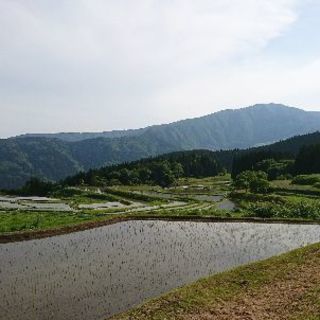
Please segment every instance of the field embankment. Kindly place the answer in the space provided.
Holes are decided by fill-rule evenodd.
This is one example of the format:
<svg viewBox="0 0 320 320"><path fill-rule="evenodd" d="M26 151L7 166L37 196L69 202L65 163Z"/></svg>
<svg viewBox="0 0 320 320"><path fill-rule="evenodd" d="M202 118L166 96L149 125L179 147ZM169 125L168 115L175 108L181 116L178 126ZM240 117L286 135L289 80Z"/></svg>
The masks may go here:
<svg viewBox="0 0 320 320"><path fill-rule="evenodd" d="M320 221L297 219L277 219L267 218L269 219L250 217L228 217L184 216L178 216L174 215L170 216L152 215L145 214L147 215L127 215L111 216L105 217L100 220L96 220L71 224L62 226L58 226L53 228L21 231L19 232L0 233L0 243L6 243L39 239L76 232L93 229L127 221L181 221L215 223L246 223L285 224L308 225L316 225L320 224Z"/></svg>
<svg viewBox="0 0 320 320"><path fill-rule="evenodd" d="M131 311L112 318L114 320L138 320L183 319L195 320L202 319L228 320L247 319L263 320L267 319L280 320L293 320L306 319L313 320L320 319L320 243L260 262L251 264L201 280L193 284L174 291L157 299L152 300L141 306Z"/></svg>

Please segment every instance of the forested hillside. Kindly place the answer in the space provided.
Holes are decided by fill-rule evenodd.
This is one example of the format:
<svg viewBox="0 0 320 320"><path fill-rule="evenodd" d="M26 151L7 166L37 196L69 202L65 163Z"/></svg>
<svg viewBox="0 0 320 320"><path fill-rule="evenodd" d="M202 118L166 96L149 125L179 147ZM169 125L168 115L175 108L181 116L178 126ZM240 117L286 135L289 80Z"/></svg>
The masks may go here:
<svg viewBox="0 0 320 320"><path fill-rule="evenodd" d="M137 185L144 184L159 185L164 187L171 186L181 177L192 177L197 178L212 177L229 171L234 179L241 173L247 171L264 172L270 181L281 177L283 179L304 173L320 173L320 131L316 133L294 137L271 145L242 150L236 149L228 151L219 151L199 150L175 152L122 164L106 166L98 169L92 169L72 175L60 181L59 185L75 186L80 185L103 186L120 185ZM36 190L38 195L39 190L50 190L56 186L38 179L30 179L21 191L28 194Z"/></svg>
<svg viewBox="0 0 320 320"><path fill-rule="evenodd" d="M316 133L294 137L271 145L258 148L253 148L245 150L234 151L234 154L231 153L227 155L232 158L232 167L227 169L231 170L232 176L234 178L240 173L247 170L258 170L265 171L271 180L281 175L294 175L301 174L320 173L320 132L316 132Z"/></svg>
<svg viewBox="0 0 320 320"><path fill-rule="evenodd" d="M163 186L169 186L173 184L175 180L181 177L195 177L200 178L204 177L215 176L225 171L224 169L216 160L215 152L204 150L196 150L194 151L185 151L172 153L152 158L145 159L129 163L106 167L99 169L91 170L86 173L80 173L72 177L66 179L61 183L68 185L82 185L80 184L93 185L134 184L155 184Z"/></svg>
<svg viewBox="0 0 320 320"><path fill-rule="evenodd" d="M57 181L81 171L87 171L92 168L98 168L103 166L132 161L147 157L176 150L173 146L159 143L145 143L134 138L126 139L122 138L114 139L109 139L99 138L91 140L86 140L74 142L67 142L56 139L38 138L29 137L22 139L14 139L0 140L0 188L10 189L22 186L30 177L37 177L48 180Z"/></svg>
<svg viewBox="0 0 320 320"><path fill-rule="evenodd" d="M28 139L9 139L0 141L0 188L5 188L9 189L18 187L24 184L30 177L34 176L51 180L56 180L61 179L67 175L74 174L84 169L74 158L70 149L66 144L61 141L42 138L41 140L32 138Z"/></svg>
<svg viewBox="0 0 320 320"><path fill-rule="evenodd" d="M204 117L182 121L166 125L154 126L139 130L117 131L101 133L88 133L84 134L70 133L40 136L26 136L0 140L0 188L14 188L22 186L30 177L35 176L45 179L56 181L79 172L110 165L133 161L144 158L177 151L198 149L219 150L248 148L256 145L267 144L296 135L315 131L320 129L320 112L307 112L299 109L286 107L281 105L269 104L271 105L258 105L243 109L222 111ZM231 170L233 155L238 152L221 152L216 155L227 169ZM274 148L288 148L293 150L298 147L289 144L275 145Z"/></svg>
<svg viewBox="0 0 320 320"><path fill-rule="evenodd" d="M163 155L152 158L148 158L133 162L117 165L104 167L96 170L90 170L68 178L65 181L66 184L77 185L82 183L91 185L106 184L134 184L153 183L163 185L169 185L175 179L181 176L188 177L203 177L214 176L222 172L227 171L231 172L233 177L246 170L256 169L264 170L266 166L273 166L271 174L277 175L289 173L291 174L300 173L311 173L318 172L320 160L320 131L316 133L294 137L271 145L241 150L217 151L200 150L176 152ZM163 173L172 179L163 178ZM295 159L297 159L295 167L293 164Z"/></svg>

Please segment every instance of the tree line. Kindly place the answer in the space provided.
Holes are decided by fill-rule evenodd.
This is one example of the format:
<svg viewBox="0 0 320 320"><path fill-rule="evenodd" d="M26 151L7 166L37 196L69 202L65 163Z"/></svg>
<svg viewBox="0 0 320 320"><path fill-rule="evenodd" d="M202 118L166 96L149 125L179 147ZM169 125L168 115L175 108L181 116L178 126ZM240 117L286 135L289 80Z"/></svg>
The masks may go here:
<svg viewBox="0 0 320 320"><path fill-rule="evenodd" d="M280 178L286 178L302 174L320 173L320 144L310 145L302 146L296 157L288 153L269 151L250 152L246 154L234 157L231 174L234 179L237 176L241 173L248 170L255 171L261 171L266 173L269 180L272 180Z"/></svg>
<svg viewBox="0 0 320 320"><path fill-rule="evenodd" d="M174 184L180 177L194 177L198 178L218 175L219 173L223 172L223 167L215 160L214 152L202 150L190 151L178 152L152 158L144 159L130 163L105 167L100 169L90 170L87 172L82 172L74 176L65 179L62 183L65 185L77 185L81 184L92 185L111 185L122 184L126 185L145 184L155 184L163 187L167 187Z"/></svg>

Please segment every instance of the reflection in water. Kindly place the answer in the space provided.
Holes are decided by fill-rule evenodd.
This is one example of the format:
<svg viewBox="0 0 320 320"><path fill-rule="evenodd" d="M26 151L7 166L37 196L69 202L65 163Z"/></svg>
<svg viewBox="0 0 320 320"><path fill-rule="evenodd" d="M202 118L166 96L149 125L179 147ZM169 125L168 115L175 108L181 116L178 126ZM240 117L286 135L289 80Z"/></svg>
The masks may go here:
<svg viewBox="0 0 320 320"><path fill-rule="evenodd" d="M168 222L130 221L76 233L44 239L0 245L0 319L56 319L104 319L113 314L126 310L148 298L157 296L171 289L191 282L199 278L251 261L268 257L311 243L320 241L320 225L297 225L232 223Z"/></svg>
<svg viewBox="0 0 320 320"><path fill-rule="evenodd" d="M225 199L217 204L217 207L220 209L232 211L232 210L236 209L236 206L234 202L226 198L227 199Z"/></svg>
<svg viewBox="0 0 320 320"><path fill-rule="evenodd" d="M196 200L203 201L218 202L222 200L223 200L224 196L222 195L193 195L190 197Z"/></svg>

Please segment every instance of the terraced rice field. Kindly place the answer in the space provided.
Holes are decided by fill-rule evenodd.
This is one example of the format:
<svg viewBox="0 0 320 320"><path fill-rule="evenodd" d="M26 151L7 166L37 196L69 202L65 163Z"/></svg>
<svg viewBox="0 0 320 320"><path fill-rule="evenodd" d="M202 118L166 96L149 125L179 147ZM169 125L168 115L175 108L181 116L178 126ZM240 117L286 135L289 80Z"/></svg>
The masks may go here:
<svg viewBox="0 0 320 320"><path fill-rule="evenodd" d="M219 215L219 211L223 210L232 211L236 205L226 198L225 191L220 194L215 193L215 190L211 189L205 193L198 193L204 190L197 188L183 192L178 188L172 189L161 189L150 186L146 186L132 187L128 186L122 187L116 186L102 190L95 188L73 188L67 189L51 198L43 197L24 197L0 196L0 233L9 232L45 229L55 227L60 228L71 225L91 221L100 221L105 218L107 219L131 215L157 215L161 216L176 215L180 216L187 215Z"/></svg>
<svg viewBox="0 0 320 320"><path fill-rule="evenodd" d="M0 259L1 263L0 282L1 319L56 319L105 319L113 315L126 310L150 298L203 277L253 261L269 257L299 247L320 241L320 225L304 225L229 223L177 222L152 221L129 221L108 226L44 239L4 244L0 244ZM208 204L198 204L198 210L204 210Z"/></svg>
<svg viewBox="0 0 320 320"><path fill-rule="evenodd" d="M12 210L17 209L22 210L43 211L41 210L52 211L73 211L69 204L63 202L59 200L45 197L18 197L4 196L0 196L0 210Z"/></svg>

